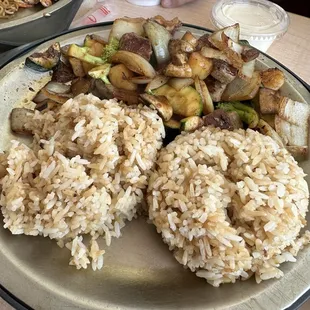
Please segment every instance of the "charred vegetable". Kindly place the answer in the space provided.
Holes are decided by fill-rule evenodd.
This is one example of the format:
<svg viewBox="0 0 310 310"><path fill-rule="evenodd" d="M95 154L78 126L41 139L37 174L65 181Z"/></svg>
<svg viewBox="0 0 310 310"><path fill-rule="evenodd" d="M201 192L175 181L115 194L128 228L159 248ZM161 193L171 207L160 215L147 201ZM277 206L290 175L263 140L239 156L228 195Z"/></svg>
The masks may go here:
<svg viewBox="0 0 310 310"><path fill-rule="evenodd" d="M187 64L181 66L177 66L171 63L166 67L166 68L164 72L166 76L171 77L185 78L189 78L192 77L192 71L191 67Z"/></svg>
<svg viewBox="0 0 310 310"><path fill-rule="evenodd" d="M231 102L229 103L225 102L227 103L222 103L218 104L218 108L228 112L234 111L237 112L242 121L246 123L251 128L255 128L257 125L259 121L259 117L256 111L251 107L245 104L243 104L239 102Z"/></svg>
<svg viewBox="0 0 310 310"><path fill-rule="evenodd" d="M194 116L199 116L202 111L202 103L201 98L198 92L193 88L189 86L184 88L179 91L177 91L173 88L166 84L159 88L153 91L154 94L160 96L164 96L168 99L171 106L172 106L174 114L180 115L185 117Z"/></svg>
<svg viewBox="0 0 310 310"><path fill-rule="evenodd" d="M113 86L113 85L106 84L100 79L96 79L93 84L93 86L91 90L91 93L101 99L111 99L115 98L128 104L138 104L139 102L139 95L136 91L132 91L118 88Z"/></svg>
<svg viewBox="0 0 310 310"><path fill-rule="evenodd" d="M284 147L284 146L283 142L281 138L275 130L265 121L261 119L260 119L257 125L257 127L258 131L265 135L269 136L278 143L279 146Z"/></svg>
<svg viewBox="0 0 310 310"><path fill-rule="evenodd" d="M263 114L274 114L278 112L279 106L281 101L281 97L278 92L275 91L270 89L265 88L261 88L259 91L259 104L260 112Z"/></svg>
<svg viewBox="0 0 310 310"><path fill-rule="evenodd" d="M164 96L156 96L148 94L141 94L140 97L141 97L143 101L152 106L157 110L159 115L163 118L164 121L168 121L172 116L173 115L173 111L172 107L169 103L168 99Z"/></svg>
<svg viewBox="0 0 310 310"><path fill-rule="evenodd" d="M280 70L276 68L271 68L260 72L262 83L264 86L265 87L273 90L277 90L281 88L285 81L285 77L283 72Z"/></svg>
<svg viewBox="0 0 310 310"><path fill-rule="evenodd" d="M28 57L26 59L25 65L30 68L37 71L43 72L48 71L52 69L57 65L60 60L61 53L60 48L60 44L57 42L52 45L45 51L41 53L34 53Z"/></svg>
<svg viewBox="0 0 310 310"><path fill-rule="evenodd" d="M203 126L203 120L198 116L192 116L185 118L180 121L181 127L179 128L183 131L193 131Z"/></svg>
<svg viewBox="0 0 310 310"><path fill-rule="evenodd" d="M154 69L148 61L141 56L137 54L131 52L125 51L117 51L109 60L113 63L121 63L125 65L128 69L132 71L147 77L151 77L151 78L155 77L156 73Z"/></svg>
<svg viewBox="0 0 310 310"><path fill-rule="evenodd" d="M181 127L181 125L180 121L179 121L175 119L172 118L168 121L164 122L165 127L172 129L178 129L178 131Z"/></svg>
<svg viewBox="0 0 310 310"><path fill-rule="evenodd" d="M109 78L113 86L124 89L129 90L136 90L138 85L129 80L133 77L133 72L129 70L126 66L122 64L119 64L114 66L110 69L109 76Z"/></svg>
<svg viewBox="0 0 310 310"><path fill-rule="evenodd" d="M151 43L157 62L159 65L164 64L169 62L170 58L170 56L168 48L169 41L170 41L172 37L169 31L166 29L161 25L151 20L149 20L144 24L144 28L145 32Z"/></svg>
<svg viewBox="0 0 310 310"><path fill-rule="evenodd" d="M146 22L144 18L133 18L123 17L125 18L120 18L115 20L111 29L109 37L109 42L110 42L115 39L120 40L123 35L130 32L133 32L138 35L143 36L145 34L143 26Z"/></svg>
<svg viewBox="0 0 310 310"><path fill-rule="evenodd" d="M176 90L179 91L185 87L190 86L193 84L194 84L194 80L191 78L171 78L170 80L169 78L168 84Z"/></svg>
<svg viewBox="0 0 310 310"><path fill-rule="evenodd" d="M71 44L68 50L67 54L69 57L73 57L85 62L89 63L93 65L100 65L104 64L109 60L111 56L115 54L119 48L119 41L116 39L112 39L105 47L104 45L103 51L101 56L94 56L91 54L92 50L93 52L92 47L86 47L88 46L81 47L75 44Z"/></svg>
<svg viewBox="0 0 310 310"><path fill-rule="evenodd" d="M111 67L111 64L106 63L106 64L96 67L92 69L88 72L89 76L90 76L95 79L100 79L104 81L104 83L109 84L111 84L109 80L108 79L108 75L110 71Z"/></svg>
<svg viewBox="0 0 310 310"><path fill-rule="evenodd" d="M210 113L214 111L214 106L210 94L206 85L204 81L200 80L199 79L197 75L195 78L195 87L201 97L203 106L203 112L205 115Z"/></svg>
<svg viewBox="0 0 310 310"><path fill-rule="evenodd" d="M11 130L16 133L20 134L24 134L26 135L31 134L31 131L26 127L26 123L31 122L33 118L34 112L34 111L29 109L23 108L14 108L11 113L10 118Z"/></svg>
<svg viewBox="0 0 310 310"><path fill-rule="evenodd" d="M234 79L231 83L228 84L223 94L221 99L224 101L241 101L253 99L257 93L261 84L261 80L259 72L255 72L250 80L245 80L238 77Z"/></svg>
<svg viewBox="0 0 310 310"><path fill-rule="evenodd" d="M75 44L71 44L68 50L68 56L73 57L86 62L94 65L98 65L105 64L106 62L106 60L100 57L94 56L89 53L89 48L87 47L81 47Z"/></svg>
<svg viewBox="0 0 310 310"><path fill-rule="evenodd" d="M212 60L203 56L198 52L194 52L190 54L189 58L188 63L192 70L192 75L193 77L198 76L200 80L204 80L211 72L213 67L213 63Z"/></svg>

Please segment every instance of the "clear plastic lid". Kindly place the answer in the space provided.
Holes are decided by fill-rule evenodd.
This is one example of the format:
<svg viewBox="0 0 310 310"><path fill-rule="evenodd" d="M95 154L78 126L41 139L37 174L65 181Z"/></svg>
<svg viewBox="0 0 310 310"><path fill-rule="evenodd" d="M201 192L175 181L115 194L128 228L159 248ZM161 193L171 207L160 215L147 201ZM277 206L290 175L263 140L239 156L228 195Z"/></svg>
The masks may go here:
<svg viewBox="0 0 310 310"><path fill-rule="evenodd" d="M217 28L222 28L236 23L240 24L241 39L272 41L282 36L286 32L289 25L289 16L281 7L267 0L219 0L214 6L212 10L212 21Z"/></svg>

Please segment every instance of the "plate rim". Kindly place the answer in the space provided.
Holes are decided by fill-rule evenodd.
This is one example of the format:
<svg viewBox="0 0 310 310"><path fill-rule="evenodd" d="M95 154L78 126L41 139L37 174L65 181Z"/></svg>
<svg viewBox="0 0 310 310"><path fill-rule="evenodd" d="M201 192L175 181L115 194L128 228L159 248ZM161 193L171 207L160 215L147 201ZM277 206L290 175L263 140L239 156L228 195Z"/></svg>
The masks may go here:
<svg viewBox="0 0 310 310"><path fill-rule="evenodd" d="M21 18L5 22L0 25L0 31L4 31L11 28L34 21L43 17L44 17L44 14L51 14L74 1L75 0L63 0L53 4L52 6L44 8L33 14L31 14Z"/></svg>
<svg viewBox="0 0 310 310"><path fill-rule="evenodd" d="M67 30L62 32L36 41L31 43L20 46L6 53L4 57L0 58L0 70L4 69L8 65L13 61L21 57L32 50L45 43L49 41L64 35L80 31L81 30L104 27L105 26L111 26L114 21L108 21L104 22L91 25L83 26L72 29ZM4 287L0 281L0 297L9 304L16 309L21 310L32 310L32 308ZM260 53L280 66L293 76L297 81L301 83L304 88L310 93L310 85L284 65L277 60L265 53L260 51ZM310 298L310 288L296 300L288 307L284 310L296 310ZM182 26L188 27L212 33L214 31L205 27L188 23L182 23ZM65 4L67 4L74 0L63 0L68 2Z"/></svg>

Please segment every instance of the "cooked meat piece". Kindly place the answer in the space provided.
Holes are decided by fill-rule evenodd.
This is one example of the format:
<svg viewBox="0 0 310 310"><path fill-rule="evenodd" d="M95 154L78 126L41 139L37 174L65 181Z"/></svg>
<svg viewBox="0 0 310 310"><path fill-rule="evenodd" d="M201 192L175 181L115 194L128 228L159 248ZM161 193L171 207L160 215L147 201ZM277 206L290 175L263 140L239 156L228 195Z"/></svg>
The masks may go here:
<svg viewBox="0 0 310 310"><path fill-rule="evenodd" d="M133 33L127 33L122 36L120 42L120 50L123 50L135 53L143 57L144 58L149 61L152 53L152 48L149 40L138 35L132 32Z"/></svg>
<svg viewBox="0 0 310 310"><path fill-rule="evenodd" d="M26 123L31 121L33 117L34 111L29 109L23 108L14 108L12 111L10 116L11 130L16 133L23 134L27 135L33 133L28 129L25 127Z"/></svg>
<svg viewBox="0 0 310 310"><path fill-rule="evenodd" d="M57 64L57 66L53 68L52 82L53 81L55 81L61 83L66 83L72 81L75 77L75 76L72 69L61 61Z"/></svg>
<svg viewBox="0 0 310 310"><path fill-rule="evenodd" d="M233 129L238 129L243 128L243 124L241 119L237 112L233 111L229 112L226 112L228 116L230 119L231 123L233 127Z"/></svg>
<svg viewBox="0 0 310 310"><path fill-rule="evenodd" d="M215 59L213 61L213 69L211 73L212 76L217 80L224 84L227 84L233 81L237 75L238 71L238 70L224 61L223 60Z"/></svg>
<svg viewBox="0 0 310 310"><path fill-rule="evenodd" d="M86 94L89 92L91 85L91 80L87 78L78 78L72 82L71 87L71 91L74 97L78 95L84 93L82 94Z"/></svg>
<svg viewBox="0 0 310 310"><path fill-rule="evenodd" d="M202 48L203 47L213 47L213 45L209 42L208 37L209 39L209 34L205 34L203 35L198 39L198 43L196 47L196 51L200 51Z"/></svg>
<svg viewBox="0 0 310 310"><path fill-rule="evenodd" d="M235 128L231 118L228 114L228 113L221 109L218 109L213 112L203 117L203 121L205 126L212 126L217 127L223 129L234 130Z"/></svg>
<svg viewBox="0 0 310 310"><path fill-rule="evenodd" d="M259 55L259 51L256 49L252 47L245 46L241 54L242 59L244 62L248 62L253 60L257 58Z"/></svg>
<svg viewBox="0 0 310 310"><path fill-rule="evenodd" d="M225 90L227 85L222 83L215 79L211 76L208 76L205 82L207 86L211 97L213 102L218 102L221 100L222 94L223 94Z"/></svg>

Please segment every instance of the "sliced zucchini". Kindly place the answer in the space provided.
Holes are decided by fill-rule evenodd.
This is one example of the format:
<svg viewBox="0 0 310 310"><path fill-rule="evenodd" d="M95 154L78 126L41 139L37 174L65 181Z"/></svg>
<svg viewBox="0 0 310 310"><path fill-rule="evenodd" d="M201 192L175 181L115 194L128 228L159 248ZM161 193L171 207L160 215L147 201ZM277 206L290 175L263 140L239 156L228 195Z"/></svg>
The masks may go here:
<svg viewBox="0 0 310 310"><path fill-rule="evenodd" d="M86 47L81 47L75 44L71 44L68 50L67 55L78 59L94 65L101 65L106 63L106 60L102 58L95 56L92 55L88 52L90 52L90 48Z"/></svg>
<svg viewBox="0 0 310 310"><path fill-rule="evenodd" d="M55 67L58 63L60 60L61 53L60 44L57 42L52 45L45 51L41 53L34 53L28 57L26 59L25 65L30 68L37 71L44 72L48 71Z"/></svg>
<svg viewBox="0 0 310 310"><path fill-rule="evenodd" d="M111 65L111 64L106 63L106 64L96 67L92 69L88 72L89 76L90 76L95 79L100 79L104 81L104 83L109 84L111 84L109 80L108 79L108 75L110 71Z"/></svg>
<svg viewBox="0 0 310 310"><path fill-rule="evenodd" d="M92 54L90 55L100 57L102 54L104 49L104 45L100 43L93 39L92 39L91 35L86 35L86 36L84 40L84 46L88 48L89 48L89 54Z"/></svg>
<svg viewBox="0 0 310 310"><path fill-rule="evenodd" d="M168 100L173 109L174 113L185 117L194 116L199 116L202 112L202 101L200 96L198 92L193 88L189 86L184 88L178 91L166 84L154 90L153 91L154 95L161 96L165 96Z"/></svg>
<svg viewBox="0 0 310 310"><path fill-rule="evenodd" d="M175 119L171 118L171 119L165 122L164 123L165 127L172 129L178 129L178 131L181 127L181 125L180 121L179 121Z"/></svg>
<svg viewBox="0 0 310 310"><path fill-rule="evenodd" d="M203 106L203 113L206 115L213 112L214 111L214 107L212 99L208 89L205 82L201 80L200 81L197 75L195 78L195 87L201 97Z"/></svg>
<svg viewBox="0 0 310 310"><path fill-rule="evenodd" d="M203 126L203 120L198 116L191 116L181 120L180 122L181 126L181 130L184 131L193 131Z"/></svg>

